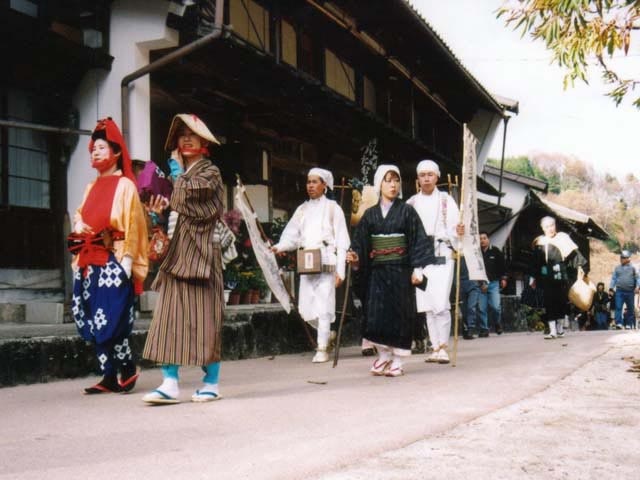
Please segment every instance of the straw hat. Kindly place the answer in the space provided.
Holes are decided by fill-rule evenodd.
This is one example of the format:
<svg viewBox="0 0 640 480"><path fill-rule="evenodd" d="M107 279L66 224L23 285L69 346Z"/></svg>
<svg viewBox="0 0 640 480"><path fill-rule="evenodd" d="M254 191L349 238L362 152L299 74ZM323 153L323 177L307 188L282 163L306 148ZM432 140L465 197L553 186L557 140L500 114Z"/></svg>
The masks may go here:
<svg viewBox="0 0 640 480"><path fill-rule="evenodd" d="M183 114L185 113L175 115L172 121L167 137L164 150L169 151L175 148L175 136L178 129L182 124L186 125L189 129L202 138L217 145L220 145L220 143L211 132L202 120L194 114Z"/></svg>

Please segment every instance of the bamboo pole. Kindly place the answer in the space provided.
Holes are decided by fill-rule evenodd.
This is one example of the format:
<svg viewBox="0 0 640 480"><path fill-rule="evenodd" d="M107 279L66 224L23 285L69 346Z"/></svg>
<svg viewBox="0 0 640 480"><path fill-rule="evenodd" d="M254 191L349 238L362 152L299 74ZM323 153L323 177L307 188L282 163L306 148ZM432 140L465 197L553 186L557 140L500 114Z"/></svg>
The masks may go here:
<svg viewBox="0 0 640 480"><path fill-rule="evenodd" d="M460 281L461 259L462 240L458 236L458 243L456 251L456 284L454 317L454 342L452 367L456 366L457 359L458 339L460 307L459 305L460 297ZM463 164L463 181L460 186L459 209L459 224L463 224L464 218L464 210L462 203L464 200L464 161Z"/></svg>

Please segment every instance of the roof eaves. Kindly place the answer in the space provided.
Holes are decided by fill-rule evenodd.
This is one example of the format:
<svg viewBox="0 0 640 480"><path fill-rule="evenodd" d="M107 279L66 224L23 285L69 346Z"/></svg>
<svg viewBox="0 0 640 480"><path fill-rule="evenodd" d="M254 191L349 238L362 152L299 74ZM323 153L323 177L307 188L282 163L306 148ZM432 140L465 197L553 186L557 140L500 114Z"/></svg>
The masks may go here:
<svg viewBox="0 0 640 480"><path fill-rule="evenodd" d="M523 184L531 187L543 192L546 192L548 187L548 183L543 180L537 178L524 175L513 172L507 170L503 170L504 177L515 182ZM493 175L500 176L500 169L496 167L489 165L485 165L483 173L487 173Z"/></svg>
<svg viewBox="0 0 640 480"><path fill-rule="evenodd" d="M425 30L442 48L447 54L458 66L465 76L480 94L484 97L497 113L504 115L504 106L490 93L485 89L482 85L466 68L456 56L448 45L428 22L417 10L413 5L410 0L400 0L400 2L415 18L421 22Z"/></svg>

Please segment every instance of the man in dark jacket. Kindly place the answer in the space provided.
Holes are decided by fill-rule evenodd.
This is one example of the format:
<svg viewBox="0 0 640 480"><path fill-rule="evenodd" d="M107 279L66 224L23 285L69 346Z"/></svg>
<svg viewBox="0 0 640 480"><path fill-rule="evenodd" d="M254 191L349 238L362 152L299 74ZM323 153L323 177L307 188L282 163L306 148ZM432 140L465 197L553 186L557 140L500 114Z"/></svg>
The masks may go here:
<svg viewBox="0 0 640 480"><path fill-rule="evenodd" d="M501 301L500 290L506 287L507 281L504 255L501 250L496 247L491 245L489 236L486 231L482 231L479 235L486 273L488 278L488 284L484 284L481 288L481 293L478 304L478 311L480 318L480 324L485 325L490 325L490 321L495 327L496 332L499 336L503 332L501 316ZM486 332L481 332L480 336L488 336L488 331Z"/></svg>

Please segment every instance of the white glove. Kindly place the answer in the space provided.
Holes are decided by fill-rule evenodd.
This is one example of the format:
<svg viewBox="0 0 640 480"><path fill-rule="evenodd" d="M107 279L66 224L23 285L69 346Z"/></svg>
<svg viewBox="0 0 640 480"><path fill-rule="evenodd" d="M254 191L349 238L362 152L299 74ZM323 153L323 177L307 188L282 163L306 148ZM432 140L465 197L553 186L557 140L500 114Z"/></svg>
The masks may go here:
<svg viewBox="0 0 640 480"><path fill-rule="evenodd" d="M74 229L72 230L76 233L86 233L91 230L90 227L81 220L78 220L74 225Z"/></svg>
<svg viewBox="0 0 640 480"><path fill-rule="evenodd" d="M131 256L127 255L125 255L122 259L120 263L124 270L128 278L131 278L132 272L132 263L133 261Z"/></svg>

